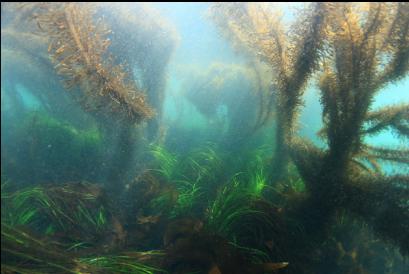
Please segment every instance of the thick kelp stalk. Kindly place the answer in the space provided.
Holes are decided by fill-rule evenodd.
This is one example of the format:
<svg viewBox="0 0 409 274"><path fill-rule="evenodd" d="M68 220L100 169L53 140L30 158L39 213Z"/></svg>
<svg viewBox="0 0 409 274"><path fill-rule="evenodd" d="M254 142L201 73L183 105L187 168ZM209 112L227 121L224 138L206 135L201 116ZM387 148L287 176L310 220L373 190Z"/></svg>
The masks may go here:
<svg viewBox="0 0 409 274"><path fill-rule="evenodd" d="M269 5L254 3L223 3L212 6L212 17L221 31L237 45L246 49L271 66L273 70L273 88L278 96L270 96L268 105L271 112L275 103L276 111L276 145L271 176L273 182L284 178L286 166L288 159L288 146L291 142L294 127L303 92L310 77L317 67L324 50L325 27L328 7L326 3L316 3L312 5L301 14L299 20L289 28L289 34L286 34L284 27L281 22L281 15L273 11Z"/></svg>
<svg viewBox="0 0 409 274"><path fill-rule="evenodd" d="M139 90L126 71L123 65L115 65L112 56L108 56L106 52L110 42L108 36L110 32L100 20L95 23L92 6L86 4L70 3L37 3L35 9L36 11L33 16L39 27L47 36L49 40L48 51L52 61L58 74L63 76L65 88L70 89L78 86L81 91L80 103L83 107L95 112L102 106L107 107L120 118L139 123L143 119L152 117L153 112L147 104L144 94Z"/></svg>
<svg viewBox="0 0 409 274"><path fill-rule="evenodd" d="M306 235L312 240L325 240L329 221L339 209L345 209L366 221L379 235L400 247L403 253L409 253L409 241L407 233L409 227L408 186L408 174L389 176L382 171L381 161L408 163L407 149L370 146L364 142L365 137L390 128L400 138L408 138L408 105L401 105L372 110L371 105L377 92L387 85L402 79L409 74L409 5L405 3L358 3L312 4L292 29L289 36L285 36L278 16L260 4L218 4L214 6L213 13L216 23L235 43L245 47L269 63L275 70L275 84L278 95L277 112L277 146L275 158L284 163L288 152L305 182L309 196L299 208L297 215L305 228ZM328 145L328 149L321 149L305 140L292 137L295 126L295 118L308 77L315 71L319 74L319 86L323 111L324 128L321 132ZM283 163L274 165L273 177L282 177Z"/></svg>
<svg viewBox="0 0 409 274"><path fill-rule="evenodd" d="M404 174L393 176L383 174L379 161L398 162L404 164L408 163L407 149L395 149L383 147L376 147L365 144L364 137L375 134L386 129L392 129L399 137L406 138L409 120L408 113L408 105L387 107L374 111L370 111L371 102L378 91L386 85L399 80L406 76L409 70L409 19L405 16L409 11L409 5L405 3L373 3L369 4L334 4L331 10L331 20L329 26L328 49L330 53L326 57L319 83L324 119L324 130L329 149L324 151L309 145L305 146L305 140L292 147L292 155L304 178L311 193L311 201L315 200L312 207L321 212L320 222L324 222L339 208L346 208L371 224L374 230L400 247L403 253L409 253L409 240L406 232L409 227L409 195L408 190L409 176Z"/></svg>

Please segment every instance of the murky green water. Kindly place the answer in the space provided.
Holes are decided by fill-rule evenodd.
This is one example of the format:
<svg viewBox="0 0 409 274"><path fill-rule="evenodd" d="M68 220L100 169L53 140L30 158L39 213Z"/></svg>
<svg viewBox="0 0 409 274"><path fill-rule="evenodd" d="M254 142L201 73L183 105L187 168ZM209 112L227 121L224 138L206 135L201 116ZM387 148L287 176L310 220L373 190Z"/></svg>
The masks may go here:
<svg viewBox="0 0 409 274"><path fill-rule="evenodd" d="M409 5L405 3L279 3L275 4L257 3L1 3L1 122L2 240L1 273L326 273L407 273L409 252L409 40L408 31Z"/></svg>

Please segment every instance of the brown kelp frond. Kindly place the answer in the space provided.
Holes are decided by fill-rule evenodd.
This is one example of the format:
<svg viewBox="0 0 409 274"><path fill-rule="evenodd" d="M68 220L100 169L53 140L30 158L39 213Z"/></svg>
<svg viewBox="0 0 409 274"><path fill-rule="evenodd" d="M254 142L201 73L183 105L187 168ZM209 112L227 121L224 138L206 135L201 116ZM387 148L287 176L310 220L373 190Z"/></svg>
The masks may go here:
<svg viewBox="0 0 409 274"><path fill-rule="evenodd" d="M76 3L42 3L43 12L35 16L35 20L49 39L48 51L57 73L65 78L65 88L81 87L82 97L93 107L102 103L109 105L113 112L121 113L122 118L134 122L138 122L153 115L152 111L147 105L145 96L135 85L122 65L114 65L113 57L107 55L106 51L111 41L107 37L110 32L101 20L94 22L94 13L91 5Z"/></svg>
<svg viewBox="0 0 409 274"><path fill-rule="evenodd" d="M288 55L288 61L290 65L289 85L287 88L287 92L295 92L295 94L299 93L299 90L302 90L312 72L316 69L324 54L324 43L327 35L326 26L327 15L329 8L326 3L313 3L299 14L299 18L291 29L291 40L289 44Z"/></svg>
<svg viewBox="0 0 409 274"><path fill-rule="evenodd" d="M326 154L312 143L306 140L300 139L294 140L290 149L290 153L291 157L295 164L302 178L307 179L306 183L314 181L313 177L314 178L317 176L321 169L323 160L325 155Z"/></svg>
<svg viewBox="0 0 409 274"><path fill-rule="evenodd" d="M168 62L180 38L175 26L155 9L153 4L145 3L135 3L131 4L121 3L97 3L96 6L97 10L107 16L103 19L110 24L112 30L115 34L116 39L112 41L110 48L114 52L115 56L127 61L130 66L139 68L142 78L149 77L147 78L158 79L157 73L161 73ZM145 79L138 79L144 82L148 82L151 80ZM147 47L146 44L154 44L154 47ZM122 43L126 41L129 43ZM130 26L132 30L129 30ZM148 75L154 73L154 75Z"/></svg>
<svg viewBox="0 0 409 274"><path fill-rule="evenodd" d="M284 29L281 22L281 13L267 4L253 3L217 3L212 6L210 12L211 17L222 34L233 43L233 46L242 52L249 54L253 57L255 57L271 66L273 79L272 85L275 92L280 92L286 87L285 82L288 76L286 54L287 46L287 40ZM266 100L267 113L271 113L275 102L274 96L270 95ZM268 114L263 119L256 123L262 126L268 121ZM282 103L283 107L286 104Z"/></svg>
<svg viewBox="0 0 409 274"><path fill-rule="evenodd" d="M366 122L368 123L368 128L364 129L363 133L372 135L380 132L385 129L390 128L394 130L398 136L406 137L409 138L409 104L405 104L403 105L391 106L387 107L371 112L367 114Z"/></svg>
<svg viewBox="0 0 409 274"><path fill-rule="evenodd" d="M405 147L397 148L379 147L363 144L360 151L353 156L355 157L351 159L352 163L356 165L364 171L369 172L370 175L383 174L382 163L385 161L397 164L401 164L400 167L403 167L402 164L409 168L409 150Z"/></svg>
<svg viewBox="0 0 409 274"><path fill-rule="evenodd" d="M395 149L386 148L382 147L376 147L368 145L364 145L363 149L365 157L371 158L375 158L380 160L391 161L401 163L409 164L409 149L405 148Z"/></svg>
<svg viewBox="0 0 409 274"><path fill-rule="evenodd" d="M285 30L281 22L281 15L271 6L267 4L255 3L222 3L213 5L212 10L212 18L223 33L234 42L245 46L253 52L264 61L271 65L275 72L274 80L275 84L280 92L294 93L296 95L306 82L311 73L318 64L319 57L323 47L323 39L325 36L325 18L327 11L326 4L320 3L312 5L302 14L301 19L290 28L290 35L285 35Z"/></svg>
<svg viewBox="0 0 409 274"><path fill-rule="evenodd" d="M367 4L335 3L330 10L331 15L328 44L333 57L326 55L324 68L319 85L322 92L321 101L324 107L324 120L327 130L328 142L332 150L339 149L344 151L344 156L340 157L344 161L349 153L358 151L362 141L362 125L365 119L372 119L376 125L369 132L375 132L391 122L404 132L406 127L402 120L395 117L404 114L404 109L390 108L383 118L381 113L367 114L374 95L380 88L389 81L385 78L381 85L377 81L386 70L385 62L391 59L385 55L387 50L405 50L397 48L407 47L391 41L387 36L391 28L397 36L407 35L407 30L397 26L390 22L396 21L399 13L397 9L403 6L387 3L371 3ZM402 56L402 63L409 62L409 56ZM400 71L395 73L401 74L406 72ZM399 26L403 23L395 23Z"/></svg>
<svg viewBox="0 0 409 274"><path fill-rule="evenodd" d="M338 89L337 82L335 74L328 69L329 68L325 66L324 71L320 77L319 86L321 93L321 97L320 101L323 106L323 118L324 126L320 133L321 135L326 137L330 141L334 139L337 133L335 126L337 126L341 119L340 107L339 98L337 90Z"/></svg>
<svg viewBox="0 0 409 274"><path fill-rule="evenodd" d="M211 18L223 34L237 47L246 48L248 51L253 52L264 61L274 64L274 68L280 76L285 76L285 66L284 52L286 48L286 43L284 34L284 30L281 24L281 15L265 4L256 3L216 3L211 8Z"/></svg>
<svg viewBox="0 0 409 274"><path fill-rule="evenodd" d="M283 176L288 157L287 147L291 142L298 110L302 103L301 98L308 80L317 68L326 51L325 40L328 34L327 29L327 17L331 6L325 3L313 3L301 14L300 18L288 29L288 35L280 20L281 16L268 4L252 3L222 3L212 6L212 17L218 27L235 43L238 43L272 67L273 75L272 85L275 93L270 95L267 104L269 108L276 106L277 110L276 148L272 171L271 182L276 181ZM268 120L265 118L260 124L264 124Z"/></svg>
<svg viewBox="0 0 409 274"><path fill-rule="evenodd" d="M116 61L120 63L125 62L133 69L133 75L139 87L143 89L147 94L149 100L149 104L156 112L156 116L148 121L148 139L163 137L165 134L161 120L161 116L165 97L165 91L167 78L166 71L171 57L178 42L178 34L174 25L171 21L166 19L155 7L154 3L122 3L114 2L112 3L100 3L96 4L98 14L104 14L104 22L109 25L112 32L112 42L108 50L115 56Z"/></svg>
<svg viewBox="0 0 409 274"><path fill-rule="evenodd" d="M282 127L284 143L291 143L291 138L298 112L299 107L302 103L301 99L308 80L315 70L317 69L325 50L325 39L327 35L326 27L327 23L327 4L323 3L315 3L305 10L300 18L291 29L290 37L291 41L288 46L287 54L288 64L288 76L282 84L277 86L278 92L278 133ZM280 146L285 144L277 144Z"/></svg>
<svg viewBox="0 0 409 274"><path fill-rule="evenodd" d="M375 175L377 171L378 172L382 172L380 171L382 170L374 168L374 164L373 166L372 163L377 163L376 164L376 168L377 166L379 169L379 164L374 160L372 158L372 162L371 161L370 166L367 166L363 161L356 159L352 159L353 168L356 170L357 167L361 172L364 171L371 175ZM364 162L366 159L368 158L364 158ZM373 168L374 170L371 169Z"/></svg>
<svg viewBox="0 0 409 274"><path fill-rule="evenodd" d="M401 29L407 20L403 18L398 10L405 7L390 3L371 3L367 4L361 3L357 4L347 3L336 3L331 10L331 15L333 18L330 23L331 27L330 35L333 45L335 65L333 69L337 71L337 75L341 89L347 92L348 87L352 87L361 89L359 97L364 97L378 90L380 86L378 82L381 78L381 73L384 72L385 62L390 59L390 52L401 51L402 41L398 43L388 36L396 32L398 36L407 36L407 30ZM408 61L407 56L401 60L404 63ZM369 89L363 89L365 87L372 87ZM397 19L399 15L403 19ZM386 83L384 78L382 85ZM405 74L403 71L398 74ZM396 23L390 23L396 20ZM407 47L407 43L403 46Z"/></svg>
<svg viewBox="0 0 409 274"><path fill-rule="evenodd" d="M349 101L353 104L363 103L386 83L402 77L407 73L409 57L408 52L408 34L409 20L403 15L408 9L408 4L383 3L355 4L336 3L331 11L333 19L331 23L331 41L334 53L333 69L336 73L340 92L344 93L345 100L344 105ZM395 60L395 55L399 55L399 60ZM393 62L400 62L399 66Z"/></svg>
<svg viewBox="0 0 409 274"><path fill-rule="evenodd" d="M313 233L322 229L329 220L322 222L324 216L333 216L336 209L345 208L360 216L380 235L397 245L406 254L409 250L409 241L407 235L402 236L409 227L407 220L409 212L407 201L409 197L407 176L388 177L383 174L382 161L389 161L407 165L409 152L406 148L400 150L367 146L364 142L365 135L375 134L385 129L392 129L402 136L407 136L407 106L394 106L369 113L375 94L386 84L407 74L408 57L407 52L408 43L404 44L409 28L402 23L408 19L397 9L404 9L406 4L402 5L394 3L330 3L328 11L328 34L325 46L329 54L324 56L319 82L324 126L320 133L327 139L328 152L321 151L317 152L292 142L291 155L311 193L311 212L318 211L321 217L314 219L315 223L307 228ZM400 55L399 65L394 64L394 54ZM314 157L318 159L316 166L312 164ZM318 158L313 155L323 155Z"/></svg>
<svg viewBox="0 0 409 274"><path fill-rule="evenodd" d="M367 172L372 175L376 174L380 174L383 172L382 169L380 162L379 164L379 159L369 154L365 151L361 151L363 152L357 154L352 160L352 162L356 164L363 170Z"/></svg>
<svg viewBox="0 0 409 274"><path fill-rule="evenodd" d="M409 228L409 206L408 202L409 196L409 176L395 175L397 176L381 176L362 176L352 181L344 186L344 190L348 197L344 204L344 206L364 219L368 223L369 223L378 235L400 247L402 254L409 254L409 236L407 232Z"/></svg>
<svg viewBox="0 0 409 274"><path fill-rule="evenodd" d="M375 95L384 86L407 75L409 66L409 34L408 3L313 3L289 30L287 35L278 17L268 10L268 4L223 4L213 6L213 20L232 41L239 44L271 66L274 72L273 85L277 94L276 145L271 182L279 181L289 154L297 167L310 195L306 197L308 205L300 215L312 214L312 218L305 219L304 226L309 239L322 239L326 226L337 209L346 208L362 217L380 234L402 248L407 254L409 250L408 229L408 196L407 177L385 177L379 163L383 160L407 163L407 149L400 150L366 147L363 140L366 134L374 134L388 128L394 129L399 135L407 136L407 109L395 107L371 113L369 111ZM325 150L293 137L298 107L301 103L301 97L309 77L320 68L320 78L321 102L323 106L324 134L329 148ZM394 229L398 230L398 235L392 234ZM392 228L386 227L389 220Z"/></svg>
<svg viewBox="0 0 409 274"><path fill-rule="evenodd" d="M409 19L407 15L409 12L409 3L405 2L400 2L398 3L388 3L390 6L389 17L389 22L390 24L384 35L385 39L381 49L385 52L386 58L389 62L386 62L385 67L377 81L379 86L389 82L398 80L404 77L409 72Z"/></svg>

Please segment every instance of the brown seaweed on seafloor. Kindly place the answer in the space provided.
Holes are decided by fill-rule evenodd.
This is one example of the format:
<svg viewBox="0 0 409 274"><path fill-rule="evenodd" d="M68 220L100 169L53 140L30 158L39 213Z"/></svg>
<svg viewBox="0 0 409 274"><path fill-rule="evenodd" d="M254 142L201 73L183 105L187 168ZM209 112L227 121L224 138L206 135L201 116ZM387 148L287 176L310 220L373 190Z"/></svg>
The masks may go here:
<svg viewBox="0 0 409 274"><path fill-rule="evenodd" d="M162 235L167 222L167 211L176 200L177 194L175 189L165 181L155 176L147 170L135 178L131 183L127 185L124 200L129 201L126 205L126 215L125 230L127 231L126 246L137 246L140 248L145 248L160 247L162 238L158 235ZM152 204L159 199L163 198L164 205L163 208L152 208Z"/></svg>
<svg viewBox="0 0 409 274"><path fill-rule="evenodd" d="M162 195L166 195L169 205L175 202L178 194L176 189L171 184L148 171L147 171L136 177L132 183L127 186L127 193L128 197L133 200L133 211L136 215L134 220L139 224L156 223L162 215L166 215L164 211L168 210L170 207L162 208L155 208L153 213L149 205L156 199Z"/></svg>
<svg viewBox="0 0 409 274"><path fill-rule="evenodd" d="M104 190L100 185L83 181L81 182L71 182L55 187L50 187L49 191L60 199L63 204L67 206L66 210L74 209L77 202L83 203L90 209L94 210L101 206L107 210L107 222L106 227L102 232L96 233L97 248L101 248L106 251L115 249L123 245L124 242L127 235L119 218L114 213L111 201ZM59 235L63 235L68 233L65 233Z"/></svg>
<svg viewBox="0 0 409 274"><path fill-rule="evenodd" d="M190 271L203 271L199 273L219 274L217 273L230 274L245 273L252 274L271 272L286 267L288 262L253 264L249 258L232 245L226 240L219 236L211 234L203 230L203 222L197 219L183 218L174 221L169 224L164 235L164 244L166 254L163 263L163 267L172 273L186 273Z"/></svg>

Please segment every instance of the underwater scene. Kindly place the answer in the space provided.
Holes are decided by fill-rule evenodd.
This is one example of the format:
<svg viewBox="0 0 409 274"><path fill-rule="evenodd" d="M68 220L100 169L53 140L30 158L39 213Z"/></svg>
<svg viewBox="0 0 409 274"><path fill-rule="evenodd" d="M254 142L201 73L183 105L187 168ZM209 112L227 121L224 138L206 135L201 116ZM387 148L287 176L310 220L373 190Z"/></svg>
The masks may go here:
<svg viewBox="0 0 409 274"><path fill-rule="evenodd" d="M268 274L400 274L409 273L409 4L404 2L384 3L153 3L1 2L1 274L78 273Z"/></svg>

